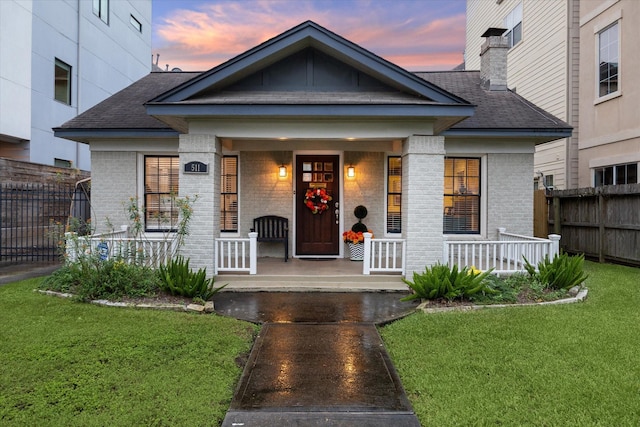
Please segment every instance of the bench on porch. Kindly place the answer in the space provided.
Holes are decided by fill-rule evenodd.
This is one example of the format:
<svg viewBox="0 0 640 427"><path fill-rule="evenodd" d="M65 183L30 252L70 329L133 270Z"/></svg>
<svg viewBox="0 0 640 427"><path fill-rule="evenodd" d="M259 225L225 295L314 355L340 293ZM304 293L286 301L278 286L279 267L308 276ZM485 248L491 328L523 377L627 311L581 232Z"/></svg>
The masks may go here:
<svg viewBox="0 0 640 427"><path fill-rule="evenodd" d="M287 262L289 253L289 243L288 234L289 228L288 223L288 219L283 217L271 215L267 215L253 219L253 227L250 231L258 233L257 240L259 242L283 242L285 254L284 261Z"/></svg>

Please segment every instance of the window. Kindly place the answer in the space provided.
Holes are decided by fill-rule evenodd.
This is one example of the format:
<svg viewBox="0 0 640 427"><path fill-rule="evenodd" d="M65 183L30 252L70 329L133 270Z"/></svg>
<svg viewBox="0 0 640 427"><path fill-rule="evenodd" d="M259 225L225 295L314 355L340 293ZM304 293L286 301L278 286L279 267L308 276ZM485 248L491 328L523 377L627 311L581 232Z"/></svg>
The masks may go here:
<svg viewBox="0 0 640 427"><path fill-rule="evenodd" d="M71 66L56 58L55 60L54 73L54 99L71 106Z"/></svg>
<svg viewBox="0 0 640 427"><path fill-rule="evenodd" d="M64 168L71 168L72 166L72 162L69 160L54 158L54 165L55 167Z"/></svg>
<svg viewBox="0 0 640 427"><path fill-rule="evenodd" d="M549 189L553 189L554 183L554 175L545 175L544 178L544 187Z"/></svg>
<svg viewBox="0 0 640 427"><path fill-rule="evenodd" d="M503 24L507 31L504 35L504 37L507 37L509 43L509 47L513 47L522 40L522 3L520 3L503 19Z"/></svg>
<svg viewBox="0 0 640 427"><path fill-rule="evenodd" d="M107 24L109 23L108 19L109 9L109 0L93 0L93 13L97 16L104 22Z"/></svg>
<svg viewBox="0 0 640 427"><path fill-rule="evenodd" d="M447 234L480 234L480 158L445 158L443 232Z"/></svg>
<svg viewBox="0 0 640 427"><path fill-rule="evenodd" d="M176 156L145 156L144 161L144 183L145 229L148 231L169 231L174 229L178 222L179 211L176 203L179 187L179 158Z"/></svg>
<svg viewBox="0 0 640 427"><path fill-rule="evenodd" d="M638 183L637 168L637 163L628 163L630 164L625 164L595 168L594 171L594 186L598 187L606 185L616 185L633 184Z"/></svg>
<svg viewBox="0 0 640 427"><path fill-rule="evenodd" d="M132 15L130 15L130 23L138 32L142 32L142 24Z"/></svg>
<svg viewBox="0 0 640 427"><path fill-rule="evenodd" d="M619 44L618 23L615 23L599 33L598 42L599 60L598 82L599 90L599 98L618 91L619 61Z"/></svg>
<svg viewBox="0 0 640 427"><path fill-rule="evenodd" d="M401 208L402 186L402 166L401 157L397 156L389 157L387 160L387 224L386 229L387 233L401 233Z"/></svg>
<svg viewBox="0 0 640 427"><path fill-rule="evenodd" d="M238 156L224 156L222 160L221 173L221 203L220 228L222 232L238 232Z"/></svg>

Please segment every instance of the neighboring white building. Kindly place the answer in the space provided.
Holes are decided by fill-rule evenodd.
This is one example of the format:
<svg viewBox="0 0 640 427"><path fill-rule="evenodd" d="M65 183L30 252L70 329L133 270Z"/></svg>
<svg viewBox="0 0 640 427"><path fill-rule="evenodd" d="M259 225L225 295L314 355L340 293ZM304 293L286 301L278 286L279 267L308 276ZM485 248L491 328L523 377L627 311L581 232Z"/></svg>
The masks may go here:
<svg viewBox="0 0 640 427"><path fill-rule="evenodd" d="M467 20L465 58L465 70L480 70L480 47L476 41L490 27L504 28L510 45L508 56L508 87L526 99L573 126L574 130L572 137L537 145L534 159L534 178L538 180L540 171L544 176L546 184L559 189L574 188L578 187L578 146L579 90L578 86L580 43L580 0L541 1L537 0L467 0ZM540 188L544 182L539 182Z"/></svg>
<svg viewBox="0 0 640 427"><path fill-rule="evenodd" d="M151 0L0 0L0 157L49 165L72 166L84 170L90 170L90 153L87 145L55 137L51 128L74 117L147 74L151 68Z"/></svg>

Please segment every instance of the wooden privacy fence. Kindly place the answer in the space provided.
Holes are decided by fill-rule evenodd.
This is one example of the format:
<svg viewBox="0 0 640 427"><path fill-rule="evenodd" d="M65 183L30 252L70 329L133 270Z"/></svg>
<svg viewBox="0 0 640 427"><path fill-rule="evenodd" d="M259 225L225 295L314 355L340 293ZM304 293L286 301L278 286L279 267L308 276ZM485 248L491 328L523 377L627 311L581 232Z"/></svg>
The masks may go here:
<svg viewBox="0 0 640 427"><path fill-rule="evenodd" d="M596 258L601 262L608 261L634 265L640 265L640 184L629 184L557 191L553 191L552 202L550 206L549 225L553 232L561 235L561 248L567 252L582 253L589 257Z"/></svg>

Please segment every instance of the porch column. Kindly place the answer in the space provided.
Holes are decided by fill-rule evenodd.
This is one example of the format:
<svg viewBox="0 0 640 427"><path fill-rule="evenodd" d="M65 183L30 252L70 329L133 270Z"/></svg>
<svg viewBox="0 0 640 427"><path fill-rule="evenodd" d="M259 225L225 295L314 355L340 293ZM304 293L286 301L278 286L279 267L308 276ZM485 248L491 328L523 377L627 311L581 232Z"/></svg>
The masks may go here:
<svg viewBox="0 0 640 427"><path fill-rule="evenodd" d="M428 266L438 262L442 262L443 249L443 196L444 174L444 157L445 153L443 136L424 136L412 135L403 143L402 175L402 222L403 236L406 240L406 277L411 280L415 271L421 272Z"/></svg>
<svg viewBox="0 0 640 427"><path fill-rule="evenodd" d="M189 196L192 200L197 195L198 199L193 205L193 212L189 226L189 233L181 250L183 256L190 259L190 265L192 269L206 268L208 277L214 275L214 239L219 236L220 196L221 143L214 135L203 135L181 134L179 140L180 175L179 180L179 196L183 198ZM208 165L208 172L185 173L183 165L196 161Z"/></svg>

